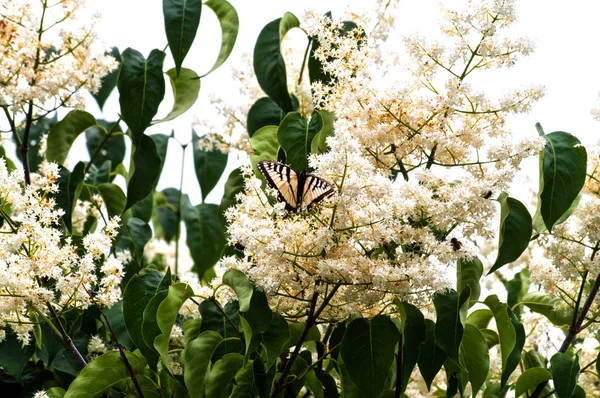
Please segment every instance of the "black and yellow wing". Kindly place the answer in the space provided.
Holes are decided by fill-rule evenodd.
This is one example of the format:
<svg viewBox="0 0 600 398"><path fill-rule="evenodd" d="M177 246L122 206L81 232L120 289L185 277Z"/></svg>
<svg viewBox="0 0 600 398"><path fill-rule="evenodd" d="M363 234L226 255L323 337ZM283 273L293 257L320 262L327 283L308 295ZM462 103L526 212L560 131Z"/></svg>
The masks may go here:
<svg viewBox="0 0 600 398"><path fill-rule="evenodd" d="M298 206L300 202L299 197L299 174L292 168L284 164L271 161L262 161L257 164L258 168L265 177L269 186L277 190L279 194L279 200L285 202L287 210L297 210Z"/></svg>
<svg viewBox="0 0 600 398"><path fill-rule="evenodd" d="M290 211L297 211L299 207L307 208L311 205L333 195L335 191L334 186L326 180L311 174L299 173L295 170L287 165L278 162L268 161L262 161L257 164L258 168L265 177L270 187L276 189L279 194L279 200L286 203L286 209Z"/></svg>

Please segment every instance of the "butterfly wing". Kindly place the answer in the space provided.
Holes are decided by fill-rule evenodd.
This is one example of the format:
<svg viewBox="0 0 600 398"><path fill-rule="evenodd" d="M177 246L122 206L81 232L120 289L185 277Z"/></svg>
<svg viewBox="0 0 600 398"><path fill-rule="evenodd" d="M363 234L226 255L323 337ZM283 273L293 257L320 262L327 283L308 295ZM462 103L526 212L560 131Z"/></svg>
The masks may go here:
<svg viewBox="0 0 600 398"><path fill-rule="evenodd" d="M302 207L308 208L312 204L316 203L324 199L333 195L335 191L335 189L333 185L327 181L319 177L315 176L311 174L306 174L303 186L301 201Z"/></svg>
<svg viewBox="0 0 600 398"><path fill-rule="evenodd" d="M297 171L286 165L281 163L270 161L260 161L257 165L258 168L265 177L268 185L278 191L280 200L286 203L286 208L289 210L297 210L299 204L298 201L298 191L299 177Z"/></svg>

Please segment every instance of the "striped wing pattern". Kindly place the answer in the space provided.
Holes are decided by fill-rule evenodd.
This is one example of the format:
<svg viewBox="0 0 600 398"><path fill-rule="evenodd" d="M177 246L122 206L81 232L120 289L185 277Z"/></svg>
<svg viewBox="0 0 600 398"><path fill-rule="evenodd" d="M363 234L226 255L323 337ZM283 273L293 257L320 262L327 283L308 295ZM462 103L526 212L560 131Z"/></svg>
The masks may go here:
<svg viewBox="0 0 600 398"><path fill-rule="evenodd" d="M311 174L299 173L287 165L278 162L268 161L262 161L257 164L258 168L265 177L270 187L274 188L278 191L280 200L286 203L286 208L291 211L296 211L300 207L308 208L310 205L334 194L334 186L325 180Z"/></svg>

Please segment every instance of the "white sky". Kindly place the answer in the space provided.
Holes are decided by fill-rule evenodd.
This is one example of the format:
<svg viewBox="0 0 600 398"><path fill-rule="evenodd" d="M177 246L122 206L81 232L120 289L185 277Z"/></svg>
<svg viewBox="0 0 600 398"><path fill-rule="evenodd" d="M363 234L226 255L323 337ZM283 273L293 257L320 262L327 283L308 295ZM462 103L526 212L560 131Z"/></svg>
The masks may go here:
<svg viewBox="0 0 600 398"><path fill-rule="evenodd" d="M518 21L512 30L517 34L528 36L536 45L536 51L530 56L520 61L509 72L512 88L518 83L544 85L546 96L535 105L530 113L512 118L509 125L520 134L536 134L534 124L540 122L547 133L558 130L567 131L577 136L586 144L598 142L600 123L592 120L591 108L599 107L600 76L598 62L597 42L600 35L600 25L596 22L600 11L600 2L588 0L570 2L545 0L522 0L517 2ZM313 8L320 12L333 11L334 17L343 13L349 1L229 0L239 13L240 33L232 56L221 68L203 80L198 103L175 123L156 126L148 131L169 134L172 128L182 142L190 141L190 122L194 113L201 117L208 104L208 94L214 92L225 98L235 95L238 88L230 76L230 65L240 59L242 53L252 53L257 36L264 25L289 11L301 17L305 9ZM98 0L91 5L97 6L103 16L103 22L97 27L99 35L110 45L116 45L121 51L132 46L146 55L154 48L164 49L166 45L162 16L162 0ZM416 33L435 39L438 33L439 11L438 0L400 0L397 25L407 34ZM203 11L200 29L190 53L183 65L194 70L200 74L209 69L216 57L220 40L220 29L212 12L206 7ZM175 145L170 145L166 170L159 184L159 190L174 185L180 169L180 149ZM187 148L184 192L190 194L193 203L198 203L200 195L193 169L191 148ZM117 110L116 96L105 110L106 117L115 120ZM222 192L216 192L209 196L208 202L218 202ZM445 6L463 3L467 0L444 1ZM361 7L368 7L372 2L365 0L356 3ZM173 65L169 55L166 60L165 70ZM490 89L501 89L490 82Z"/></svg>

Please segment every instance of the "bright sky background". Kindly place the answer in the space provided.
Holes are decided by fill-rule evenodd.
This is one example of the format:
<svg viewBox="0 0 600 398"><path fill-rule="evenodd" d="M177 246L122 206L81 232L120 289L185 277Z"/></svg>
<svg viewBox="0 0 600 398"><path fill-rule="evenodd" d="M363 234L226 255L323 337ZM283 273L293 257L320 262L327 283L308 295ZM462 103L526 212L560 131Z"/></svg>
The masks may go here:
<svg viewBox="0 0 600 398"><path fill-rule="evenodd" d="M507 73L512 89L519 84L542 84L545 88L546 96L535 105L529 114L521 115L510 120L510 126L519 134L535 134L535 122L541 122L546 133L558 130L567 131L577 136L586 144L596 143L599 137L600 123L592 119L591 109L599 106L600 76L598 64L597 42L600 37L600 25L596 22L600 11L600 1L583 1L571 2L540 0L522 0L517 2L518 22L513 25L513 33L531 38L536 45L536 51L530 56L520 61ZM172 128L183 143L189 141L191 116L196 113L200 118L208 105L207 96L213 91L225 98L236 95L239 83L230 78L230 66L238 61L243 53L252 53L257 36L264 25L290 11L300 18L306 9L312 8L322 13L332 10L334 17L342 14L350 1L229 0L239 13L240 33L232 56L221 68L203 80L199 102L176 123L156 126L148 131L169 134ZM161 0L98 0L89 4L98 7L104 18L97 27L99 35L109 44L122 50L132 46L146 56L154 48L164 49L167 44L163 25ZM432 39L438 38L439 0L400 0L397 25L404 34L418 33ZM184 66L193 69L200 74L209 69L216 57L220 40L220 29L212 11L205 7L203 11L200 29L190 53L184 62ZM170 144L167 167L159 184L159 190L174 185L179 178L181 148ZM184 192L190 194L193 203L198 203L200 195L193 169L191 151L188 147ZM117 102L113 92L112 103L104 109L106 117L112 120L116 119ZM448 8L453 4L464 4L466 0L452 0L443 2ZM207 201L220 201L221 192L214 192ZM502 90L502 85L490 81L490 90ZM372 2L365 0L357 2L357 7L368 7ZM166 59L165 70L173 66L170 55ZM163 114L168 112L168 103ZM398 39L398 46L404 45Z"/></svg>

